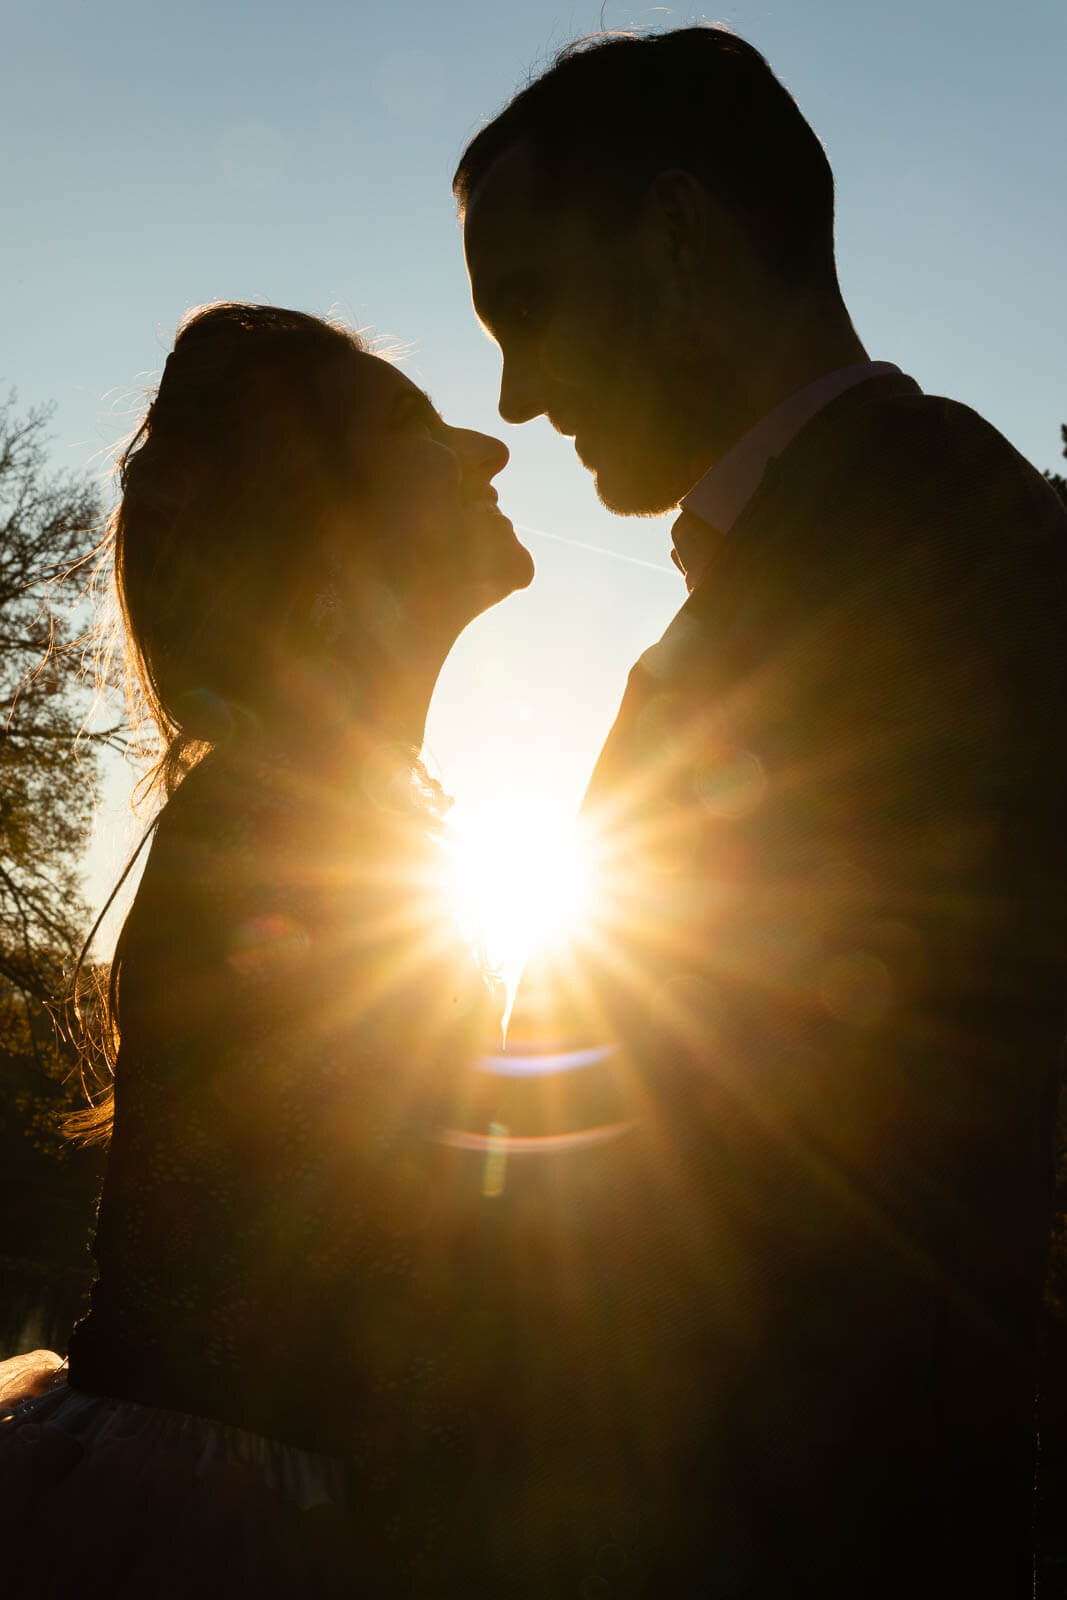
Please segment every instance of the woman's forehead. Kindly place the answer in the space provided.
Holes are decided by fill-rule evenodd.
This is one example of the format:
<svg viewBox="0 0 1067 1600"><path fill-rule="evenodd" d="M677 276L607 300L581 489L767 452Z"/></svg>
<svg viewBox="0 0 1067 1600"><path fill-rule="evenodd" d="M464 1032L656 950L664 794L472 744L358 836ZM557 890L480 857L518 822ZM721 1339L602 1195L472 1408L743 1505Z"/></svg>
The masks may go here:
<svg viewBox="0 0 1067 1600"><path fill-rule="evenodd" d="M425 393L396 366L385 358L368 352L358 352L356 357L361 408L387 413L399 402L409 403L413 399L425 400Z"/></svg>

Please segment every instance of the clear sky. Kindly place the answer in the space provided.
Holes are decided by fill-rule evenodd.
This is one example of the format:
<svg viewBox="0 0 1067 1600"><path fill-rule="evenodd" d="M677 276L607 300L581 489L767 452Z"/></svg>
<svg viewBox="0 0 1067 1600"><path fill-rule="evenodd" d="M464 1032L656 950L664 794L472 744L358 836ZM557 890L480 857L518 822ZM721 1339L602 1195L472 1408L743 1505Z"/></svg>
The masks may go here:
<svg viewBox="0 0 1067 1600"><path fill-rule="evenodd" d="M1059 463L1058 423L1067 419L1066 7L1061 0L893 0L744 0L714 12L552 0L418 0L373 4L339 0L0 0L0 146L6 155L0 218L0 388L16 386L24 404L55 400L55 463L102 476L157 377L178 320L189 306L216 298L254 299L347 317L403 346L405 367L451 420L502 434L513 456L499 482L502 505L527 535L540 572L534 586L473 626L452 656L436 695L428 743L446 784L462 800L521 815L532 798L556 813L575 806L636 654L657 636L685 594L668 561L668 520L614 519L598 506L590 479L544 421L513 430L495 416L498 358L470 310L449 176L467 138L561 43L599 28L724 21L766 53L826 145L838 182L838 253L845 297L871 356L899 363L927 388L973 404L1042 468ZM105 815L89 863L95 899L124 847L125 832Z"/></svg>

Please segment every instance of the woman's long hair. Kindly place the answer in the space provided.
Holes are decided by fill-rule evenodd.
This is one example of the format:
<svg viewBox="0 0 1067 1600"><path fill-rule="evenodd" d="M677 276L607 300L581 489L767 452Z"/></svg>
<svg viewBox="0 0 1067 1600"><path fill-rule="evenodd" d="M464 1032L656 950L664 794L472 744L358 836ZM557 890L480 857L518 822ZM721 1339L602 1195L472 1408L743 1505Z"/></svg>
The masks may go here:
<svg viewBox="0 0 1067 1600"><path fill-rule="evenodd" d="M355 333L292 310L225 302L195 310L182 323L155 396L117 466L121 497L98 553L112 575L120 638L127 702L135 729L154 731L156 758L140 789L162 806L86 941L75 974L75 1010L84 1064L100 1089L93 1105L66 1118L66 1132L86 1142L107 1140L113 1118L112 1078L119 1040L120 987L125 928L108 971L80 983L91 941L175 791L192 768L243 721L296 708L304 691L299 640L308 631L315 595L327 581L316 554L332 517L354 501L361 465L354 423L364 345Z"/></svg>

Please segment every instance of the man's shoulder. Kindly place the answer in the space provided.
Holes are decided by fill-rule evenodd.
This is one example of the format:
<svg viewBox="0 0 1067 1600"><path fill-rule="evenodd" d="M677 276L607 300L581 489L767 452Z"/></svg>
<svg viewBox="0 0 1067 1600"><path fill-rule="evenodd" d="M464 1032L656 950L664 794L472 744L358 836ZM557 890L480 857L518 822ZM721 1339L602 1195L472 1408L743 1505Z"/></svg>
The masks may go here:
<svg viewBox="0 0 1067 1600"><path fill-rule="evenodd" d="M865 398L862 386L815 419L773 465L750 510L756 518L785 493L791 497L794 517L808 509L832 520L835 509L866 505L876 527L880 509L891 518L906 510L933 516L966 517L981 524L1019 516L1048 526L1064 526L1065 518L1061 503L1040 474L994 425L963 402L922 392L916 386L890 393L875 391Z"/></svg>
<svg viewBox="0 0 1067 1600"><path fill-rule="evenodd" d="M841 406L781 455L730 537L730 548L631 672L620 714L597 769L599 786L618 765L642 759L639 735L668 697L683 718L709 704L759 692L791 707L805 705L802 664L822 655L855 677L897 643L903 660L925 639L953 659L1020 654L1062 677L1062 638L1067 632L1067 514L1049 485L996 428L965 404L910 388Z"/></svg>
<svg viewBox="0 0 1067 1600"><path fill-rule="evenodd" d="M1048 605L1067 585L1067 513L1048 483L993 425L966 405L907 386L904 390L843 397L812 422L768 469L762 485L733 531L731 561L721 564L715 585L702 585L693 597L698 611L710 617L745 614L766 604L781 619L833 603L835 596L849 592L896 593L902 604L938 592L947 597L972 584L990 595L1048 591Z"/></svg>

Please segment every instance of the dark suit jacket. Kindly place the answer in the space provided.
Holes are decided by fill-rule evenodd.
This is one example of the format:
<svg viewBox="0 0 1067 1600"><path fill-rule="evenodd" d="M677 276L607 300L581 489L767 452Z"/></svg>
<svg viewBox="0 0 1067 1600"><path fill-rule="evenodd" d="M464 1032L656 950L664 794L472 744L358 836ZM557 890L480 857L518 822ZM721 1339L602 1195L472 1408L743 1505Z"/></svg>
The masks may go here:
<svg viewBox="0 0 1067 1600"><path fill-rule="evenodd" d="M618 1436L647 1469L649 1504L660 1495L648 1596L1029 1596L1035 1334L1051 1196L1053 1110L1065 1033L1064 820L1067 815L1067 518L1042 478L975 413L894 376L870 381L830 404L781 454L663 639L635 665L582 813L600 853L598 930L573 957L556 1010L579 1010L624 1052L621 1094L638 1127L597 1211L587 1192L565 1226L585 1229L588 1292L602 1307L599 1375Z"/></svg>

